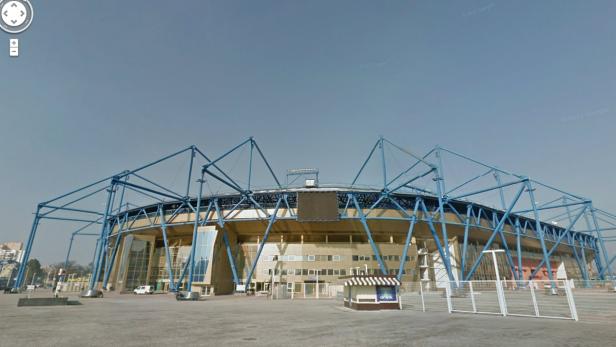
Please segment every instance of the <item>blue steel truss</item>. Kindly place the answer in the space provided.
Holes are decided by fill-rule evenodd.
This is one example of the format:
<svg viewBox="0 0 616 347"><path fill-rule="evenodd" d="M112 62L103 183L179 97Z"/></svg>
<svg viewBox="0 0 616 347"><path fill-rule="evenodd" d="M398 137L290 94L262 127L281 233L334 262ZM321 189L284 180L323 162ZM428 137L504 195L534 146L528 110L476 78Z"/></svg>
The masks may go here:
<svg viewBox="0 0 616 347"><path fill-rule="evenodd" d="M487 233L489 237L483 246L484 251L498 246L504 249L508 265L516 280L522 277L522 238L538 239L542 252L542 259L532 274L531 279L544 265L552 281L551 257L560 245L570 247L584 279L590 280L586 258L587 251L593 254L598 278L614 280L612 265L616 259L608 254L606 243L616 242L616 215L596 208L591 200L551 186L523 175L512 173L438 146L421 156L380 137L372 147L350 185L343 187L337 185L340 219L358 221L362 227L381 271L386 275L389 271L372 236L371 220L403 220L409 223L406 240L397 273L398 279L402 276L409 245L416 225L421 222L428 226L450 281L472 279L483 257L483 251L470 265L467 257L470 231ZM294 210L297 206L295 190L281 184L257 142L251 137L212 160L193 145L132 170L123 171L38 204L14 288L23 286L25 268L38 230L43 220L61 221L80 225L71 235L65 260L65 268L68 264L74 237L79 236L98 236L93 255L93 271L89 285L92 290L100 284L105 289L123 237L130 233L149 228L160 228L166 253L166 265L172 291L178 290L185 280L188 291L192 288L198 227L216 224L221 231L234 283L249 286L262 250L275 223L279 220L297 220ZM266 221L266 226L246 279L241 279L235 263L234 250L229 240L225 224L234 222L233 213L248 207L258 212L254 219ZM172 268L167 233L168 225L193 225L192 245L188 258L177 280ZM147 177L145 172L173 159L187 155L189 160L185 188L180 192L159 181ZM221 166L232 154L248 149L248 178L244 183ZM462 226L464 233L458 273L454 271L447 230L448 225ZM253 191L254 162L261 159L271 180L272 189ZM477 168L478 172L453 179L444 173L450 159L460 160ZM367 167L374 162L379 168L381 183L367 187L358 183L366 175ZM231 192L204 194L204 188L209 182L217 182ZM394 151L404 156L402 169L392 170L389 164ZM104 209L82 207L83 202L96 197L104 200ZM129 194L137 195L150 202L145 204L130 204L125 197ZM375 211L383 207L399 211L399 217L382 216ZM198 191L191 195L193 172L199 166ZM498 207L488 207L483 197L495 193ZM186 213L195 215L192 221L179 221L178 216ZM509 249L506 236L516 238L516 249ZM455 214L457 221L446 220L446 214ZM549 197L546 202L536 200L538 194ZM100 228L98 233L86 232L95 226Z"/></svg>

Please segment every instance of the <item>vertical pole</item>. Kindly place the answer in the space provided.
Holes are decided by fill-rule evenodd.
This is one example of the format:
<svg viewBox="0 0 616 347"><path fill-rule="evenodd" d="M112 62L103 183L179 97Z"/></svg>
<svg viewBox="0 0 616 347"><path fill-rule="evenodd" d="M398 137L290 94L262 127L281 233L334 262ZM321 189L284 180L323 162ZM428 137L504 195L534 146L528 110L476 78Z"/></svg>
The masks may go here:
<svg viewBox="0 0 616 347"><path fill-rule="evenodd" d="M201 177L199 180L200 185L198 194L197 199L197 205L195 211L193 234L191 247L191 251L189 261L189 272L187 284L187 291L192 291L192 284L194 271L195 261L194 263L196 248L196 242L199 223L200 217L200 213L201 201L204 179L204 172L202 169ZM207 215L203 218L207 221L208 216ZM181 282L182 278L178 281ZM212 202L210 202L211 207ZM209 207L208 212L209 214Z"/></svg>
<svg viewBox="0 0 616 347"><path fill-rule="evenodd" d="M424 297L423 288L423 284L420 279L419 285L420 287L420 296L422 307L422 311L425 312L426 312L425 302Z"/></svg>
<svg viewBox="0 0 616 347"><path fill-rule="evenodd" d="M319 275L320 269L316 269L316 299L319 299Z"/></svg>
<svg viewBox="0 0 616 347"><path fill-rule="evenodd" d="M473 289L472 281L469 281L469 286L471 298L472 307L473 309L473 313L477 313L477 311L475 297Z"/></svg>
<svg viewBox="0 0 616 347"><path fill-rule="evenodd" d="M578 316L576 307L573 295L570 284L568 280L565 280L564 282L566 294L571 315L571 318L576 321L578 321Z"/></svg>
<svg viewBox="0 0 616 347"><path fill-rule="evenodd" d="M448 313L450 313L450 315L453 311L452 294L451 281L449 281L447 282L446 291L446 297L447 301Z"/></svg>
<svg viewBox="0 0 616 347"><path fill-rule="evenodd" d="M14 288L17 289L21 288L24 278L24 273L26 269L32 247L38 226L40 219L39 213L42 205L38 205L33 222L26 246L24 254L18 271L17 278L14 284Z"/></svg>
<svg viewBox="0 0 616 347"><path fill-rule="evenodd" d="M535 314L536 317L539 317L540 315L534 287L534 283L531 279L529 282L529 286L530 288L532 301Z"/></svg>
<svg viewBox="0 0 616 347"><path fill-rule="evenodd" d="M500 278L500 275L497 262L496 254L496 250L485 251L492 254L492 257L495 271L496 279L496 290L500 308L502 316L506 316L507 315L507 311L506 302L504 296L504 292Z"/></svg>

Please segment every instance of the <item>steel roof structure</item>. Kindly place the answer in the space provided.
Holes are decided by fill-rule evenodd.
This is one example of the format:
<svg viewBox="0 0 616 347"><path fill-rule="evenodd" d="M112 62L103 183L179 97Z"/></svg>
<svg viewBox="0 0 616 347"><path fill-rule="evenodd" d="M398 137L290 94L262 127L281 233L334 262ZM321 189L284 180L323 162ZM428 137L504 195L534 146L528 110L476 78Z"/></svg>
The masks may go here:
<svg viewBox="0 0 616 347"><path fill-rule="evenodd" d="M360 221L383 275L388 273L372 235L368 221L383 219L407 220L409 225L399 271L400 277L416 222L427 224L451 281L455 281L449 251L446 214L453 213L457 218L456 225L464 227L460 277L464 280L472 279L482 258L483 252L465 272L469 229L479 227L490 234L483 247L484 251L496 245L504 248L508 263L516 280L522 277L521 237L536 238L541 246L542 259L531 277L544 265L551 280L550 256L562 245L570 247L584 278L589 279L585 256L587 250L593 251L597 275L601 279L614 279L611 267L616 258L609 255L605 244L616 241L616 215L596 208L591 200L519 174L509 172L448 149L437 146L424 155L418 155L381 137L374 144L351 182L347 184L304 188L282 184L256 141L251 137L213 159L193 145L134 169L122 171L38 204L14 287L19 288L23 285L26 265L42 220L59 221L78 225L71 234L66 259L67 264L75 236L97 236L97 241L93 256L93 272L88 288L95 289L101 281L105 289L122 236L140 229L132 226L138 218L148 219L151 227L161 228L168 262L170 258L166 229L180 213L194 213L194 221L186 222L193 225L193 240L190 255L177 283L172 283L171 289L178 289L185 279L187 289L191 289L195 264L194 257L198 226L216 223L221 229L235 284L240 284L224 225L238 221L231 216L234 211L250 208L258 212L256 218L267 223L254 260L244 284L249 284L263 248L276 221L298 219L292 212L297 206L295 192L318 189L337 192L341 220ZM188 168L179 176L185 183L180 184L181 190L171 187L165 179L154 179L149 175L154 169L179 158L187 162ZM242 151L247 154L247 171L225 168L231 157ZM261 174L269 180L269 187L255 188L257 161L261 166ZM505 226L514 231L518 249L510 250L505 239ZM373 211L383 207L400 211L400 217L381 217ZM394 159L403 156L396 169L392 169ZM217 184L221 189L213 192L210 184ZM492 221L488 226L481 224L482 219ZM282 207L291 213L280 216ZM369 170L375 167L377 174L370 176ZM518 264L514 264L512 253L517 255ZM129 201L129 195L141 202ZM174 278L168 263L169 277ZM203 193L209 186L210 194ZM100 202L92 206L92 200ZM362 183L367 178L369 185Z"/></svg>

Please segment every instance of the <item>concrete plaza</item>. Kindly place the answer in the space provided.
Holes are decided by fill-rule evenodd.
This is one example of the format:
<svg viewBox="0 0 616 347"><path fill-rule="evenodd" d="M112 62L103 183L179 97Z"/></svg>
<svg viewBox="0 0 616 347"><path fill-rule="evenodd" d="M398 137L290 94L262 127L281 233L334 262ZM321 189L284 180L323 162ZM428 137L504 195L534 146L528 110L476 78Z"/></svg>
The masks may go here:
<svg viewBox="0 0 616 347"><path fill-rule="evenodd" d="M0 346L124 346L191 345L234 346L238 345L299 346L372 346L376 345L401 346L606 346L616 341L616 326L613 320L585 322L462 314L449 314L445 312L419 312L411 310L370 312L357 312L342 308L341 302L336 300L269 300L263 297L219 296L196 302L178 302L170 295L133 296L110 293L104 299L81 299L82 305L49 307L17 307L17 299L23 295L0 295Z"/></svg>

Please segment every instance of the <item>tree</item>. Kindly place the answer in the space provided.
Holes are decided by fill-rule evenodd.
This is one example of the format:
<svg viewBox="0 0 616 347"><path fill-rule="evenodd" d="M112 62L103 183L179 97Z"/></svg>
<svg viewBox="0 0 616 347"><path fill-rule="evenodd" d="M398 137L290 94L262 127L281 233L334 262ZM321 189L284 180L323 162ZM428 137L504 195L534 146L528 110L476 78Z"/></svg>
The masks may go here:
<svg viewBox="0 0 616 347"><path fill-rule="evenodd" d="M30 284L33 282L33 278L40 277L41 273L41 265L39 261L34 258L29 260L26 266L26 271L25 284Z"/></svg>

